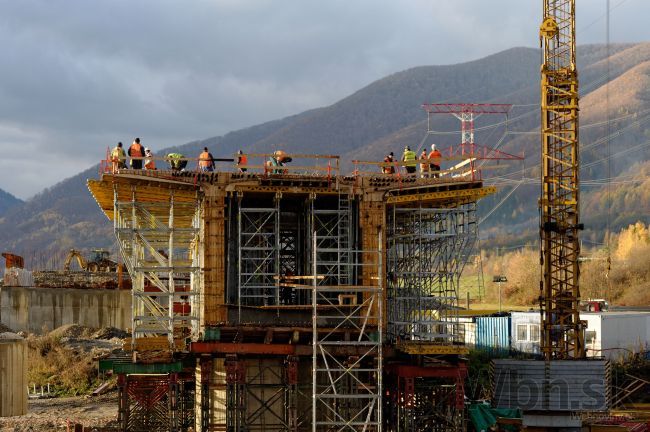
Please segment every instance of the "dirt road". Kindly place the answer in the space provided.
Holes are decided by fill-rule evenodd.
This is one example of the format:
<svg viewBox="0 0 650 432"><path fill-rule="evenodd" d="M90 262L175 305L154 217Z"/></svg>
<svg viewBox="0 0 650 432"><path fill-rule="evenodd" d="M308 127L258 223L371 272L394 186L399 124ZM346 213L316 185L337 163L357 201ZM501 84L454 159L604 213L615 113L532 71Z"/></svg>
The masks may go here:
<svg viewBox="0 0 650 432"><path fill-rule="evenodd" d="M117 393L113 392L109 394L97 397L73 397L33 400L29 400L28 414L24 416L8 417L0 417L0 431L5 432L32 432L62 431L66 430L68 420L88 426L103 426L117 418Z"/></svg>

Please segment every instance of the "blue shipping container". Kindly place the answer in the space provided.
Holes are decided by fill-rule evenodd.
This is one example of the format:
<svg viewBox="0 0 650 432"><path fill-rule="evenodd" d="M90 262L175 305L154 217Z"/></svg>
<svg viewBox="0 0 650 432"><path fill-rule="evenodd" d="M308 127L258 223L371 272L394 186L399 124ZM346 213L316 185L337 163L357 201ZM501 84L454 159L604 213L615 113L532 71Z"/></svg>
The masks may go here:
<svg viewBox="0 0 650 432"><path fill-rule="evenodd" d="M510 349L510 341L511 319L508 315L501 317L476 317L476 348L485 351L495 354L507 353Z"/></svg>

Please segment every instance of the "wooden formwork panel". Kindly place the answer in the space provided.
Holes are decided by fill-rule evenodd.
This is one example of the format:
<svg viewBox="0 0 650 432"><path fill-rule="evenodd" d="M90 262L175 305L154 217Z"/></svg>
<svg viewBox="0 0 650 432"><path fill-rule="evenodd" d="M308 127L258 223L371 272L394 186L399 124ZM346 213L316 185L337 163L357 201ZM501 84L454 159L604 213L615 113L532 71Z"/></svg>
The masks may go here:
<svg viewBox="0 0 650 432"><path fill-rule="evenodd" d="M368 251L363 253L362 259L364 264L362 268L362 285L367 286L377 286L380 281L385 285L386 277L385 268L386 255L385 248L386 240L385 236L386 216L386 209L382 194L366 194L360 202L359 213L359 226L361 234L361 250ZM377 269L380 255L374 252L381 249L381 255L382 265L378 275ZM372 319L368 324L373 325L377 325L377 320ZM383 304L386 305L385 290L382 294L383 298ZM372 311L370 316L378 316L377 311ZM381 231L381 237L382 245L379 244ZM364 294L364 301L365 297L370 294ZM377 307L376 302L373 307Z"/></svg>
<svg viewBox="0 0 650 432"><path fill-rule="evenodd" d="M0 417L25 415L27 412L27 394L26 390L28 386L27 375L27 365L28 353L27 342L21 338L10 333L0 333Z"/></svg>
<svg viewBox="0 0 650 432"><path fill-rule="evenodd" d="M204 236L203 245L204 282L203 287L203 310L201 322L202 326L224 323L227 319L227 309L225 301L226 270L225 265L226 249L225 226L225 202L226 194L224 186L218 185L205 188L203 227Z"/></svg>

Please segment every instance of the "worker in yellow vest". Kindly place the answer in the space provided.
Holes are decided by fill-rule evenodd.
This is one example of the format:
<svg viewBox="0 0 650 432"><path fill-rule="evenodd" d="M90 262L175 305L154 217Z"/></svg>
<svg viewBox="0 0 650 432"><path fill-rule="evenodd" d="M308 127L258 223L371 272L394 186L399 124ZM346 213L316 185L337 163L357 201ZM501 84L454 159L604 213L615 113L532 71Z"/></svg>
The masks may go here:
<svg viewBox="0 0 650 432"><path fill-rule="evenodd" d="M404 151L402 158L402 162L404 162L404 165L408 174L412 174L416 172L417 164L416 159L417 161L417 156L415 152L411 150L409 146L405 146Z"/></svg>
<svg viewBox="0 0 650 432"><path fill-rule="evenodd" d="M111 156L112 168L114 173L120 169L127 168L125 163L126 159L126 155L122 142L118 142L117 146L111 150Z"/></svg>

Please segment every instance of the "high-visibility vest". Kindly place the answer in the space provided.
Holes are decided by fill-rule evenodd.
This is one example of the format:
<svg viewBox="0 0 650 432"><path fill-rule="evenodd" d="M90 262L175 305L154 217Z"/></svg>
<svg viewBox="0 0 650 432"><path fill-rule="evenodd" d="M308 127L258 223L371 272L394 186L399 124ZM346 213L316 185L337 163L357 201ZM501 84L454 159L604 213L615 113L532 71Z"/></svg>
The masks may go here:
<svg viewBox="0 0 650 432"><path fill-rule="evenodd" d="M247 156L243 154L239 156L238 161L238 165L247 165Z"/></svg>
<svg viewBox="0 0 650 432"><path fill-rule="evenodd" d="M434 150L430 152L428 157L430 160L432 165L436 165L439 166L442 155L441 154L438 150Z"/></svg>
<svg viewBox="0 0 650 432"><path fill-rule="evenodd" d="M212 158L209 152L204 152L200 153L199 160L199 166L202 167L208 167L213 166L213 163Z"/></svg>
<svg viewBox="0 0 650 432"><path fill-rule="evenodd" d="M152 159L145 159L145 161L144 168L147 169L154 170L155 168L155 161Z"/></svg>
<svg viewBox="0 0 650 432"><path fill-rule="evenodd" d="M421 171L428 171L429 165L428 163L424 162L420 162L420 167ZM423 151L420 157L420 160L427 159L427 156L426 151Z"/></svg>
<svg viewBox="0 0 650 432"><path fill-rule="evenodd" d="M143 151L143 147L141 144L137 143L134 142L130 147L130 156L133 157L140 157L144 156Z"/></svg>
<svg viewBox="0 0 650 432"><path fill-rule="evenodd" d="M418 162L415 162L417 158L416 154L414 151L410 150L405 150L402 158L403 162L406 162L404 166L416 166Z"/></svg>
<svg viewBox="0 0 650 432"><path fill-rule="evenodd" d="M111 159L114 161L118 161L122 162L126 160L126 154L123 148L121 147L115 147L111 152Z"/></svg>

